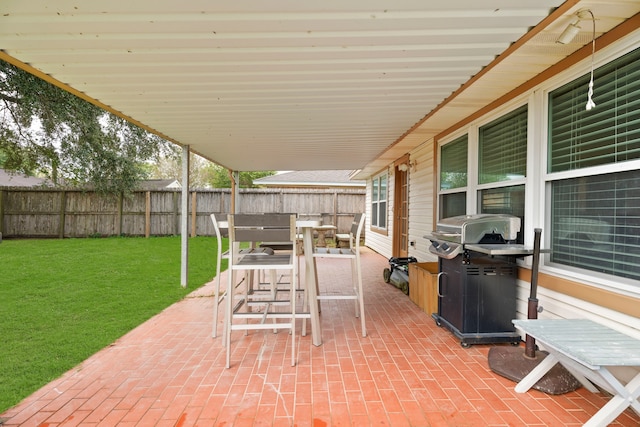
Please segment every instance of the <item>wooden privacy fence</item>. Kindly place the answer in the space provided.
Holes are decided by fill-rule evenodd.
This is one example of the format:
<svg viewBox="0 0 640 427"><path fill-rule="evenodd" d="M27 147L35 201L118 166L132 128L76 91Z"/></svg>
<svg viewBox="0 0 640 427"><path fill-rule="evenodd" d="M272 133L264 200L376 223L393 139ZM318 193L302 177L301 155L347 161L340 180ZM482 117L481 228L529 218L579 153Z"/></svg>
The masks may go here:
<svg viewBox="0 0 640 427"><path fill-rule="evenodd" d="M0 188L0 234L6 238L34 237L49 238L108 236L155 236L180 234L181 208L181 192L174 190L139 191L126 196L104 196L93 192L77 190L32 188L8 188ZM238 195L238 211L245 213L289 212L320 217L324 224L336 225L338 234L348 232L355 213L365 212L365 190L339 189L240 189ZM209 214L229 212L231 195L230 189L190 190L189 232L191 236L201 235L210 236L214 234Z"/></svg>

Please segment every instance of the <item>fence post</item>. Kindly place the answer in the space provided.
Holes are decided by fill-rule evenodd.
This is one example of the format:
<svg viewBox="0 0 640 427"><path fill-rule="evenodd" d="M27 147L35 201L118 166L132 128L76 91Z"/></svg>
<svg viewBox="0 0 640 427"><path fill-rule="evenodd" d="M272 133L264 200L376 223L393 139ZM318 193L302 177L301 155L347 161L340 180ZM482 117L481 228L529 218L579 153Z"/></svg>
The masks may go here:
<svg viewBox="0 0 640 427"><path fill-rule="evenodd" d="M338 223L338 197L337 190L334 190L333 197L333 223L337 228ZM337 229L336 229L335 233L337 233Z"/></svg>
<svg viewBox="0 0 640 427"><path fill-rule="evenodd" d="M6 192L7 191L4 190L0 191L0 238L4 230L4 201L6 197Z"/></svg>
<svg viewBox="0 0 640 427"><path fill-rule="evenodd" d="M145 237L148 238L150 237L151 225L151 193L150 191L146 191L145 198Z"/></svg>
<svg viewBox="0 0 640 427"><path fill-rule="evenodd" d="M196 237L197 235L196 229L197 223L197 210L196 212L197 204L197 193L196 191L192 191L191 196L191 206L192 204L191 211L191 237Z"/></svg>
<svg viewBox="0 0 640 427"><path fill-rule="evenodd" d="M180 219L179 214L180 200L179 195L176 191L172 191L173 203L173 220L174 226L173 235L180 235Z"/></svg>
<svg viewBox="0 0 640 427"><path fill-rule="evenodd" d="M59 238L62 239L64 238L65 229L66 199L66 191L62 189L61 195L59 221Z"/></svg>
<svg viewBox="0 0 640 427"><path fill-rule="evenodd" d="M117 204L116 228L118 236L122 236L123 224L123 192L120 192L118 199Z"/></svg>

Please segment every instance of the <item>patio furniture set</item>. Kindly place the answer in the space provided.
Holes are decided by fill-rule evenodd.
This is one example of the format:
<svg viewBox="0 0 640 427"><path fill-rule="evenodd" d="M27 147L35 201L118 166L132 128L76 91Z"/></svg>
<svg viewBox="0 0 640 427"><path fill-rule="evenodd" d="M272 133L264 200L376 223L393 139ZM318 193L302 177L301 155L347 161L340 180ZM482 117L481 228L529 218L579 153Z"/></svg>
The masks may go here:
<svg viewBox="0 0 640 427"><path fill-rule="evenodd" d="M307 318L311 325L312 343L317 346L322 344L319 315L319 301L331 299L351 299L355 301L355 316L360 318L363 338L366 334L362 278L360 262L360 237L365 219L364 214L356 214L350 230L351 243L345 248L320 247L314 244L313 231L317 229L325 231L319 220L302 219L293 214L232 214L225 216L211 214L218 245L216 265L220 272L222 258L228 260L227 287L221 292L220 274L216 278L212 336L216 338L219 305L224 303L223 335L225 342L227 368L231 366L231 332L240 330L279 329L289 330L291 337L291 364L295 366L295 347L296 319L303 319L301 334L305 337L307 330ZM352 269L353 291L338 295L324 295L320 293L315 260L320 257L350 260ZM305 278L299 278L299 254L295 246L301 234L305 258ZM222 236L229 238L229 251L222 252Z"/></svg>

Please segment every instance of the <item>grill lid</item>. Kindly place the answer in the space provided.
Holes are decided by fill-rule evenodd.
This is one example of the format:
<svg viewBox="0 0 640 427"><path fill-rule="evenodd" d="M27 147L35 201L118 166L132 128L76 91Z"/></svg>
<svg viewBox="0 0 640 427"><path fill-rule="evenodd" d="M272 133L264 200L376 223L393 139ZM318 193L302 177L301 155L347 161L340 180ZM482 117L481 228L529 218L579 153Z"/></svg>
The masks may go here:
<svg viewBox="0 0 640 427"><path fill-rule="evenodd" d="M502 214L477 214L456 216L442 219L437 224L437 229L429 235L423 236L432 242L428 250L442 258L452 259L462 252L464 245L483 243L500 243L492 246L503 246L507 243L511 243L515 241L522 225L519 217Z"/></svg>
<svg viewBox="0 0 640 427"><path fill-rule="evenodd" d="M435 231L431 234L438 239L465 244L474 243L478 243L488 234L498 234L506 241L513 241L517 239L517 234L520 230L521 225L520 218L515 216L503 214L476 214L474 215L464 215L445 218L439 221Z"/></svg>

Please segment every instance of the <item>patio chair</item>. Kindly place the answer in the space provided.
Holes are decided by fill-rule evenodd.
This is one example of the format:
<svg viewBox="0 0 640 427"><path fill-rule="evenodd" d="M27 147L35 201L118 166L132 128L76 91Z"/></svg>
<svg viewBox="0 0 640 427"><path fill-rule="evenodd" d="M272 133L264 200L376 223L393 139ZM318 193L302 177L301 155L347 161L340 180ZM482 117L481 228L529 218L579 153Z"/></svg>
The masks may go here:
<svg viewBox="0 0 640 427"><path fill-rule="evenodd" d="M213 320L212 337L217 338L217 322L219 311L219 305L223 302L226 295L226 291L220 293L221 275L221 263L223 259L228 259L230 250L222 251L222 238L228 236L227 214L218 214L212 213L210 217L212 221L217 241L216 266L216 279L214 287L214 301ZM258 248L246 248L240 249L242 254L269 255L274 255L273 249L260 247ZM223 327L223 335L226 328L226 315L225 318L225 323Z"/></svg>
<svg viewBox="0 0 640 427"><path fill-rule="evenodd" d="M247 242L254 247L265 241L287 242L294 246L296 238L296 214L236 214L228 216L229 237L231 252L229 257L228 280L226 295L225 325L226 367L230 367L231 341L231 333L236 330L287 329L291 332L291 365L295 366L295 335L296 297L295 283L297 276L297 256L296 251L277 252L269 256L251 253L241 253L238 242ZM270 287L265 290L253 288L253 280L244 280L244 293L234 293L237 273L244 273L249 276L258 271L270 272ZM291 278L286 289L280 288L281 283L276 283L277 272L287 271ZM288 294L288 298L282 298L281 293ZM281 310L282 307L288 307L288 311ZM274 323L266 323L269 318ZM245 320L244 324L235 320Z"/></svg>
<svg viewBox="0 0 640 427"><path fill-rule="evenodd" d="M362 276L360 257L360 242L361 234L365 220L365 215L360 213L355 215L351 227L349 234L349 247L343 248L334 248L326 247L314 249L313 258L320 258L347 259L351 260L352 274L353 293L345 295L323 295L320 290L316 299L321 300L355 299L355 316L360 318L361 324L362 336L366 338L366 329L364 307Z"/></svg>

